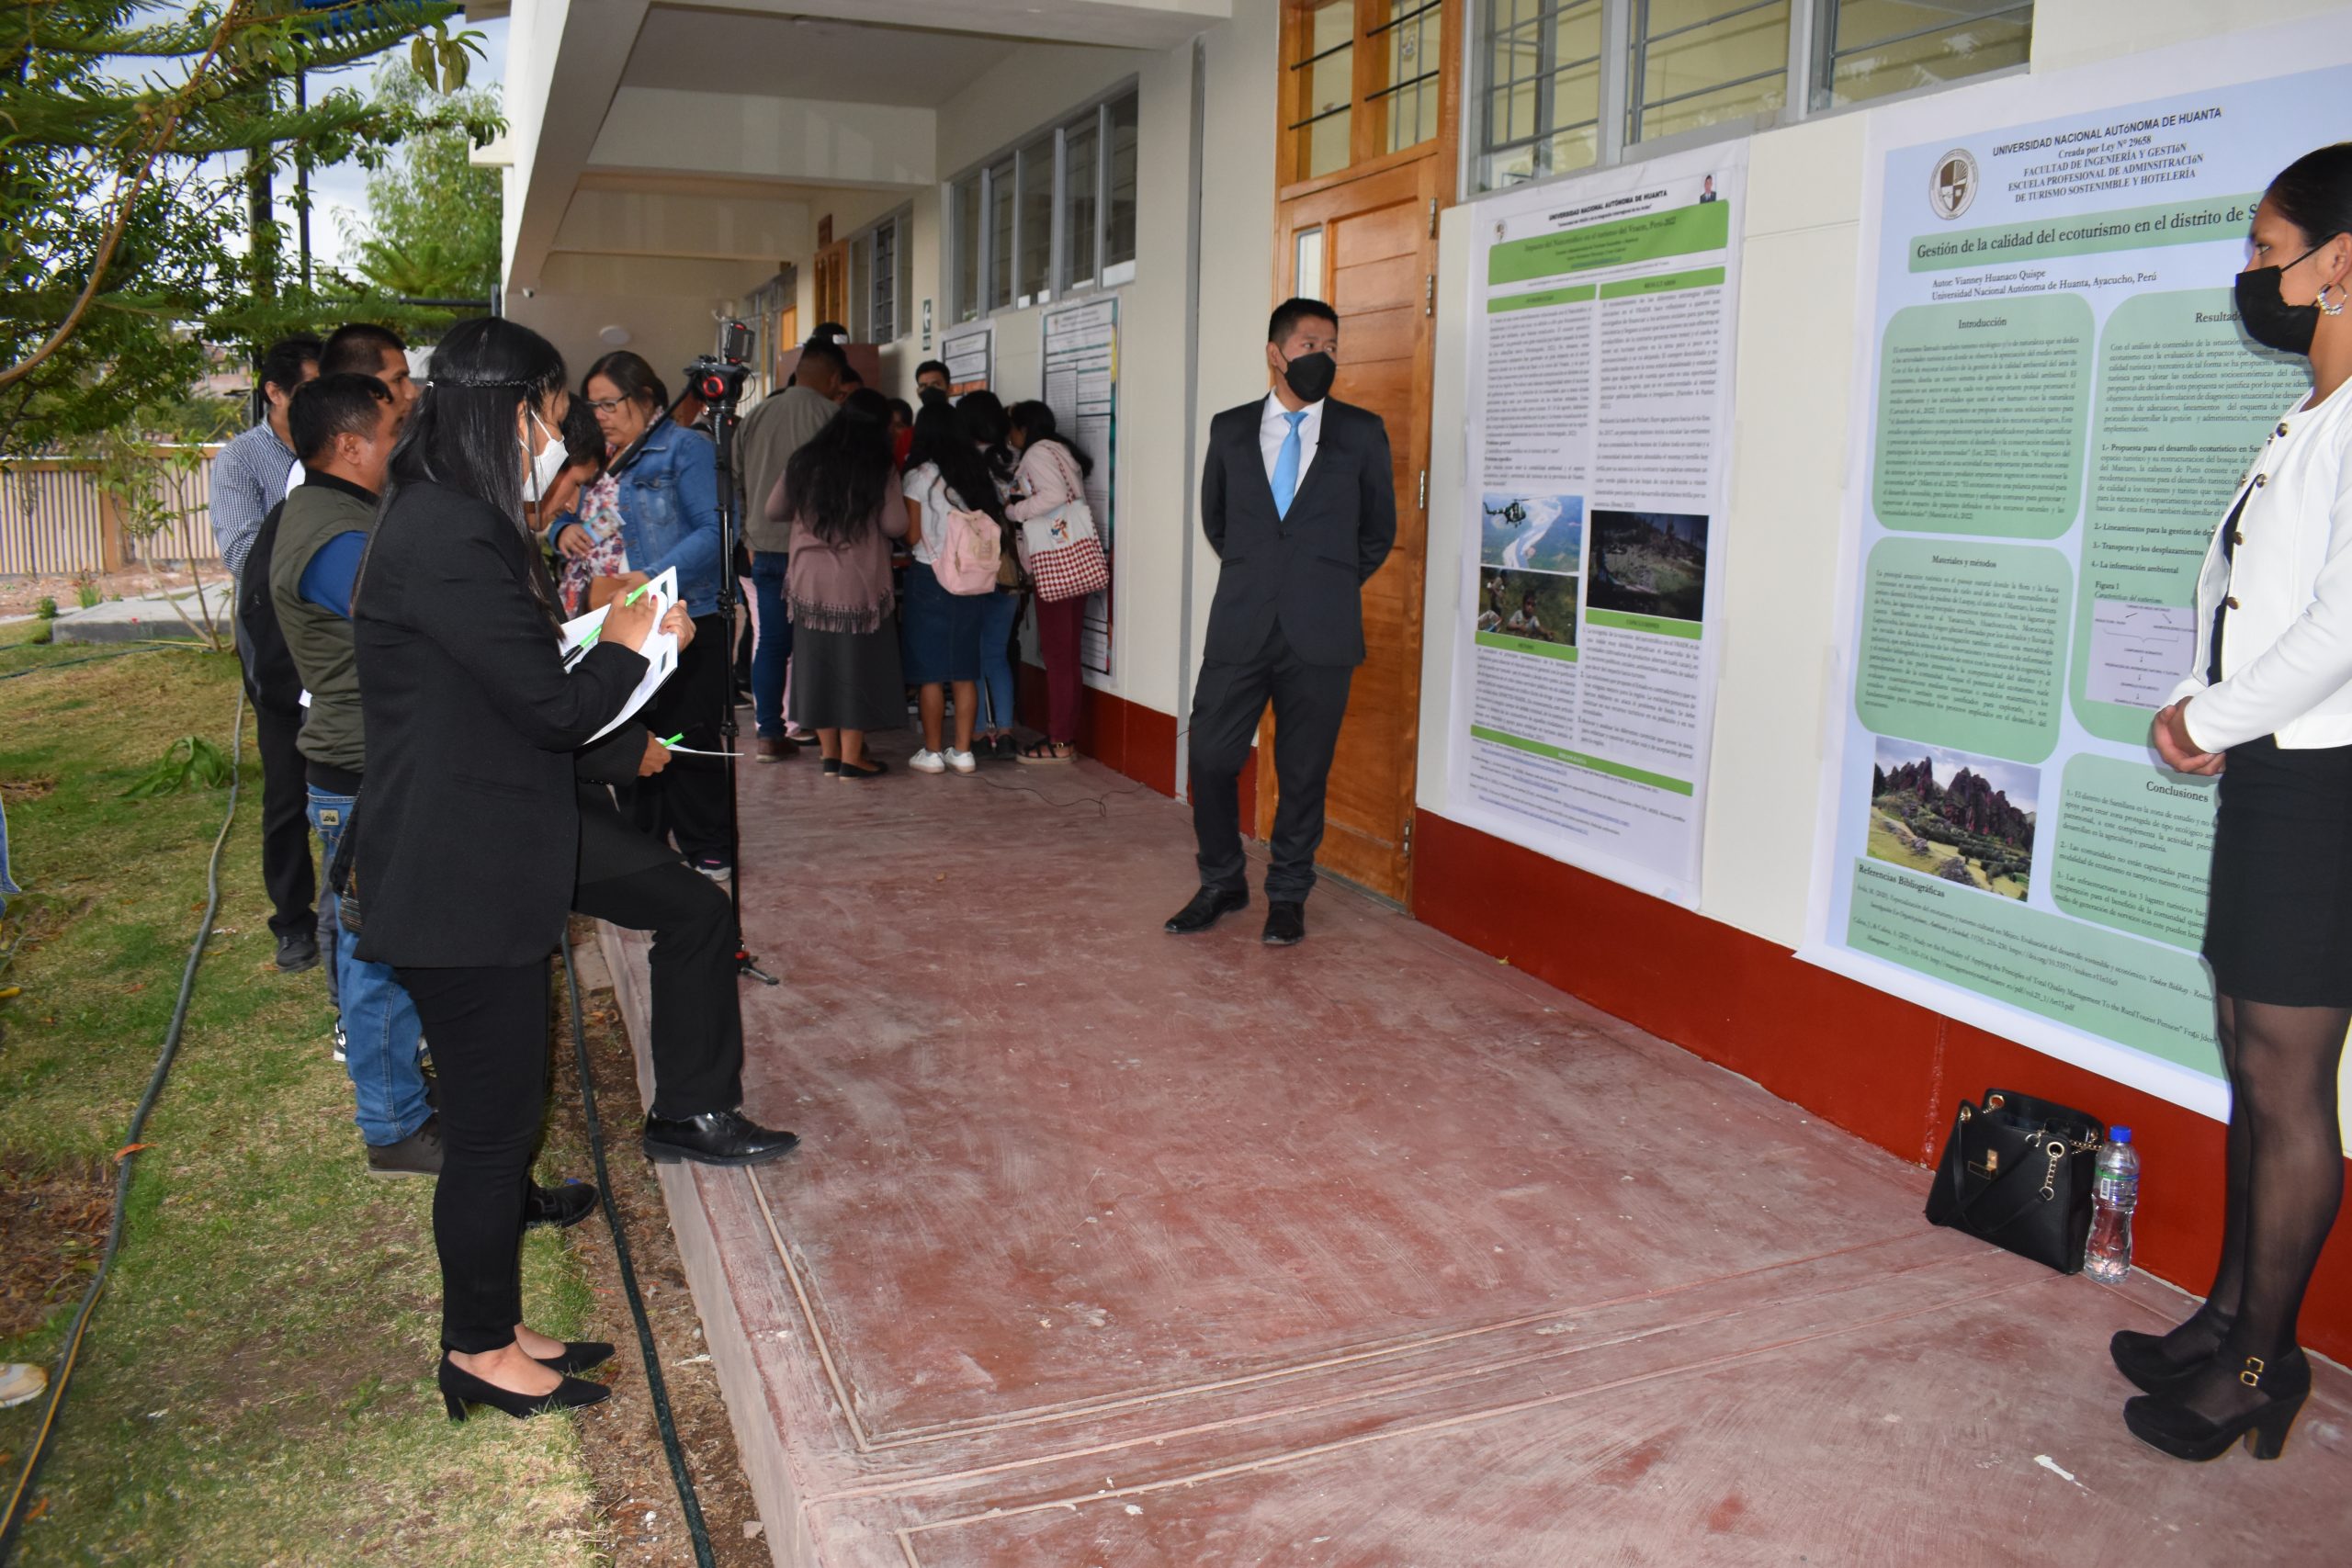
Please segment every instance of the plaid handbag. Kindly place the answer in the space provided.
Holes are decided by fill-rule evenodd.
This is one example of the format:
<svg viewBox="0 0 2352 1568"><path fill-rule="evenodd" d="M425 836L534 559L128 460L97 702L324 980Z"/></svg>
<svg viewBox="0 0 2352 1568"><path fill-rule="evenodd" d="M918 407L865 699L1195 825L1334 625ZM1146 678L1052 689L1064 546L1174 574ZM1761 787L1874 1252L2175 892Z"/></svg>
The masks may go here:
<svg viewBox="0 0 2352 1568"><path fill-rule="evenodd" d="M1046 513L1022 524L1022 541L1026 569L1041 602L1057 603L1105 591L1111 582L1108 563L1075 466L1058 445L1049 445L1052 455L1060 466L1072 499Z"/></svg>

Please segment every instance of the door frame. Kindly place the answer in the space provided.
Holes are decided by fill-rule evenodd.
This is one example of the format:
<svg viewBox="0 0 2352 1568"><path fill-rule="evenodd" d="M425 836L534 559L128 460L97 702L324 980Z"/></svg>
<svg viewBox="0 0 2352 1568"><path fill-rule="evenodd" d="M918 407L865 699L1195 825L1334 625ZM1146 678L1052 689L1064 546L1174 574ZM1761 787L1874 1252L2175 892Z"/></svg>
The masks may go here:
<svg viewBox="0 0 2352 1568"><path fill-rule="evenodd" d="M1415 185L1429 218L1422 242L1429 280L1411 380L1416 416L1408 431L1389 434L1408 454L1405 473L1419 476L1418 486L1397 495L1400 549L1383 570L1402 570L1405 688L1400 719L1401 779L1397 843L1401 874L1393 897L1409 909L1415 874L1412 832L1416 807L1428 549L1427 479L1431 448L1435 357L1434 299L1438 217L1458 198L1465 28L1470 0L1433 0L1424 8L1440 14L1438 130L1430 141L1395 152L1378 152L1385 118L1367 110L1384 82L1376 38L1387 30L1389 0L1354 0L1350 164L1319 176L1300 177L1298 124L1305 117L1310 73L1295 68L1307 17L1328 0L1283 0L1279 39L1272 298L1281 300L1306 290L1295 272L1297 235L1394 194L1380 188L1395 183ZM1270 838L1279 791L1271 763L1273 728L1271 711L1261 720L1254 829L1261 840ZM1316 297L1329 299L1335 256L1327 243ZM1392 897L1385 889L1369 888L1375 897Z"/></svg>

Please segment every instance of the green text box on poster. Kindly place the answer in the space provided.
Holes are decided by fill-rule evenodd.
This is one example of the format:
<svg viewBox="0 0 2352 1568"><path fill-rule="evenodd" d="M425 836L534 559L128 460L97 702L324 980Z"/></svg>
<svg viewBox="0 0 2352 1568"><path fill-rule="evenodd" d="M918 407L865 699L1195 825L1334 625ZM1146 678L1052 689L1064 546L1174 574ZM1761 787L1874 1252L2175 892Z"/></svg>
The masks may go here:
<svg viewBox="0 0 2352 1568"><path fill-rule="evenodd" d="M1726 268L1710 267L1651 275L1605 283L1599 288L1602 299L1643 297L1681 290L1722 286L1726 280Z"/></svg>
<svg viewBox="0 0 2352 1568"><path fill-rule="evenodd" d="M1911 306L1894 314L1883 338L1871 500L1880 523L1888 529L2053 539L2071 528L2079 501L2096 331L2090 307L2080 296L2064 294L1961 304Z"/></svg>
<svg viewBox="0 0 2352 1568"><path fill-rule="evenodd" d="M1579 656L1574 645L1525 637L1503 633L1476 632L1473 638L1476 645L1564 662L1575 663Z"/></svg>
<svg viewBox="0 0 2352 1568"><path fill-rule="evenodd" d="M1911 272L1956 271L1980 266L2233 239L2242 234L2259 198L2259 193L2135 208L1918 236L1910 243L1908 265Z"/></svg>
<svg viewBox="0 0 2352 1568"><path fill-rule="evenodd" d="M1593 301L1596 298L1597 286L1586 284L1489 298L1487 307L1488 313L1495 314Z"/></svg>
<svg viewBox="0 0 2352 1568"><path fill-rule="evenodd" d="M2201 961L2188 953L2075 921L2010 899L1863 860L1856 863L1846 942L1854 950L2217 1078L2221 1077L2210 977Z"/></svg>
<svg viewBox="0 0 2352 1568"><path fill-rule="evenodd" d="M2086 476L2086 521L2069 690L2076 718L2089 733L2131 745L2145 740L2151 717L2193 661L2195 581L2211 534L2271 425L2309 389L2306 361L2250 347L2239 332L2231 289L2218 288L2140 294L2115 309L2104 328Z"/></svg>
<svg viewBox="0 0 2352 1568"><path fill-rule="evenodd" d="M1503 746L1529 754L1687 796L1694 794L1694 785L1687 781L1586 753L1575 751L1475 724L1470 730L1475 739Z"/></svg>
<svg viewBox="0 0 2352 1568"><path fill-rule="evenodd" d="M1495 286L1528 281L1581 271L1724 249L1729 243L1729 203L1713 202L1598 223L1490 246L1488 256L1488 285Z"/></svg>
<svg viewBox="0 0 2352 1568"><path fill-rule="evenodd" d="M2204 927L2217 793L2214 780L2184 775L2146 764L2080 752L2065 763L2054 835L2050 836L2045 874L2058 908L2075 918L2194 952L2199 947Z"/></svg>
<svg viewBox="0 0 2352 1568"><path fill-rule="evenodd" d="M1871 549L1866 566L1855 682L1856 713L1876 733L2037 764L2057 747L2072 575L2064 555L2050 547L2002 542L1885 538Z"/></svg>

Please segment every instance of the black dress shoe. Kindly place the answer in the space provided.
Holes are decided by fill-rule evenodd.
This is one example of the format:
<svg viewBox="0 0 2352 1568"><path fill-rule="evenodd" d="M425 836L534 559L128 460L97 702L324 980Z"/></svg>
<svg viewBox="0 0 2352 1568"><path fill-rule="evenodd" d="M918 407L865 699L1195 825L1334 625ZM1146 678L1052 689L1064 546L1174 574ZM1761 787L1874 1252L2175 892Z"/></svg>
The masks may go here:
<svg viewBox="0 0 2352 1568"><path fill-rule="evenodd" d="M550 1393L536 1396L503 1389L456 1367L445 1353L437 1371L437 1381L450 1421L464 1422L473 1404L488 1405L518 1419L589 1406L611 1397L610 1386L567 1377Z"/></svg>
<svg viewBox="0 0 2352 1568"><path fill-rule="evenodd" d="M533 1358L557 1372L571 1376L593 1370L612 1359L616 1350L613 1344L603 1342L566 1342L563 1352L555 1358Z"/></svg>
<svg viewBox="0 0 2352 1568"><path fill-rule="evenodd" d="M2267 1363L2260 1358L2245 1357L2236 1376L2239 1382L2264 1394L2263 1402L2224 1419L2209 1418L2169 1395L2148 1393L2128 1400L2123 1408L2126 1426L2142 1441L2177 1458L2202 1462L2220 1457L2243 1438L2256 1460L2268 1461L2279 1458L2292 1424L2312 1390L2309 1360L2299 1348Z"/></svg>
<svg viewBox="0 0 2352 1568"><path fill-rule="evenodd" d="M1286 946L1298 944L1305 936L1303 903L1289 901L1271 901L1262 936L1263 942L1270 946Z"/></svg>
<svg viewBox="0 0 2352 1568"><path fill-rule="evenodd" d="M1184 935L1195 934L1210 929L1224 915L1246 908L1250 901L1247 889L1217 889L1203 886L1182 909L1165 922L1164 929L1168 933Z"/></svg>
<svg viewBox="0 0 2352 1568"><path fill-rule="evenodd" d="M676 1120L647 1116L642 1141L647 1156L658 1163L691 1162L732 1167L757 1165L780 1157L797 1146L797 1137L793 1133L766 1129L749 1120L737 1109Z"/></svg>
<svg viewBox="0 0 2352 1568"><path fill-rule="evenodd" d="M316 967L320 962L320 952L315 936L312 932L300 932L279 938L276 946L275 965L281 973L299 973Z"/></svg>
<svg viewBox="0 0 2352 1568"><path fill-rule="evenodd" d="M432 1115L410 1136L391 1145L366 1145L368 1172L372 1178L438 1177L442 1169L444 1154L443 1137L436 1115Z"/></svg>
<svg viewBox="0 0 2352 1568"><path fill-rule="evenodd" d="M568 1228L586 1219L595 1207L599 1194L595 1185L573 1179L553 1188L531 1184L525 1213L526 1228Z"/></svg>

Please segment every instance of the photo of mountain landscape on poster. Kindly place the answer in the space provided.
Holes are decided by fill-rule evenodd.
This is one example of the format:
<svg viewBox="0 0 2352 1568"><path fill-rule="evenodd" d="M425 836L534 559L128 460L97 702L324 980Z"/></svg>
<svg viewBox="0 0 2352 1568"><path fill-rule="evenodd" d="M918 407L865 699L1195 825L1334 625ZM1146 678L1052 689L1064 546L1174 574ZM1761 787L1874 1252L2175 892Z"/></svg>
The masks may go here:
<svg viewBox="0 0 2352 1568"><path fill-rule="evenodd" d="M1532 570L1571 574L1578 572L1582 563L1584 498L1573 495L1518 495L1488 493L1482 497L1481 561L1484 565L1509 570Z"/></svg>
<svg viewBox="0 0 2352 1568"><path fill-rule="evenodd" d="M1866 852L1870 858L2009 898L2024 900L2030 889L2040 784L2039 769L1882 736L1877 742L1871 790L1871 819Z"/></svg>

